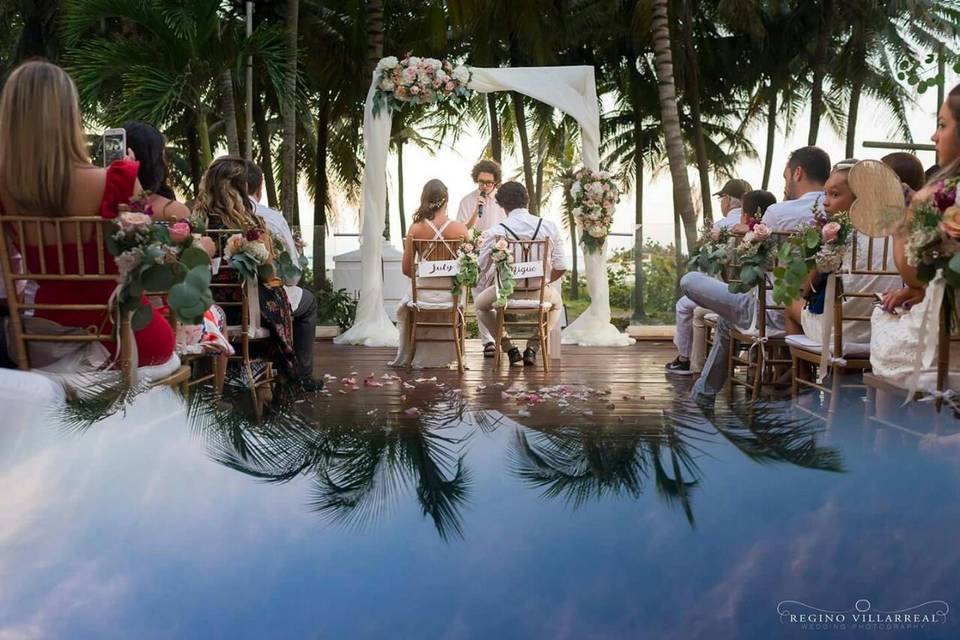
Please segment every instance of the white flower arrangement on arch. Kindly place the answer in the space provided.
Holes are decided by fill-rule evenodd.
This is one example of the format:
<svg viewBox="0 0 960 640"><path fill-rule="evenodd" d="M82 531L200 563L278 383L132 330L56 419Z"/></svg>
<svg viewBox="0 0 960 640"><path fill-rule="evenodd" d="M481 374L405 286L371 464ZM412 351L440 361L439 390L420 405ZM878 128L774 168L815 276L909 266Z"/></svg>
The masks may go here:
<svg viewBox="0 0 960 640"><path fill-rule="evenodd" d="M458 100L463 101L469 98L470 92L466 87L472 77L469 68L462 65L455 65L448 60L442 60L412 56L408 55L402 59L390 56L381 59L376 68L376 87L373 104L373 113L377 116L384 107L389 112L400 109L406 104L433 104L448 100Z"/></svg>
<svg viewBox="0 0 960 640"><path fill-rule="evenodd" d="M598 172L583 168L576 172L570 188L573 207L572 213L581 231L581 242L586 252L595 253L600 251L610 231L613 221L617 203L620 197L619 190L610 173L603 171Z"/></svg>

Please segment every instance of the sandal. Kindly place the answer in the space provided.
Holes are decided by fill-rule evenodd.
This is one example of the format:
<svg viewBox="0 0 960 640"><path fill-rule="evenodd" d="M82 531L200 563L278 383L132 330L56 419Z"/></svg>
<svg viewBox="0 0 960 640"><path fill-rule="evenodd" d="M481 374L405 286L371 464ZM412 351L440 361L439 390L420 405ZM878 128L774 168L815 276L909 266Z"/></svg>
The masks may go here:
<svg viewBox="0 0 960 640"><path fill-rule="evenodd" d="M496 353L496 348L494 342L489 342L484 345L483 354L484 358L491 358L495 357Z"/></svg>

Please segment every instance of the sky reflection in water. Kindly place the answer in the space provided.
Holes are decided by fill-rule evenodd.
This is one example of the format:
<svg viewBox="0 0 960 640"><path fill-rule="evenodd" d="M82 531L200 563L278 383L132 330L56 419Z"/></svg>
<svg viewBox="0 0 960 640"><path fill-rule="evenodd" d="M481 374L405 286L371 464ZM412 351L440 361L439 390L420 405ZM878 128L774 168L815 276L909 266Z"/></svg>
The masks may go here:
<svg viewBox="0 0 960 640"><path fill-rule="evenodd" d="M27 411L0 430L0 637L139 638L277 637L544 638L570 637L733 638L808 637L810 633L780 622L777 602L795 599L830 610L849 610L858 598L868 598L877 609L897 610L935 599L960 604L959 504L960 450L952 434L917 436L863 425L852 413L826 431L817 423L791 417L780 404L730 410L721 404L708 417L682 402L640 424L586 425L528 428L493 412L471 412L450 396L417 419L394 417L372 423L320 426L311 403L285 403L256 420L240 395L218 404L198 394L187 410L166 390L139 396L128 411L86 428L51 427ZM953 610L943 626L887 633L887 637L952 637L960 632ZM876 637L877 632L835 632L842 637Z"/></svg>

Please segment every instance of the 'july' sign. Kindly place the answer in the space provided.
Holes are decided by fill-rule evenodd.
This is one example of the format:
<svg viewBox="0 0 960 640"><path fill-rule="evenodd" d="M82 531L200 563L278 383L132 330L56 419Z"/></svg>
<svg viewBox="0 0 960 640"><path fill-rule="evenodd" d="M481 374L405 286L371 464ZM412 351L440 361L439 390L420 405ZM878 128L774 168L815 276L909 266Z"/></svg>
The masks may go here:
<svg viewBox="0 0 960 640"><path fill-rule="evenodd" d="M424 261L419 263L418 268L418 277L422 278L439 277L449 277L459 274L459 262L456 260L447 260L445 261Z"/></svg>

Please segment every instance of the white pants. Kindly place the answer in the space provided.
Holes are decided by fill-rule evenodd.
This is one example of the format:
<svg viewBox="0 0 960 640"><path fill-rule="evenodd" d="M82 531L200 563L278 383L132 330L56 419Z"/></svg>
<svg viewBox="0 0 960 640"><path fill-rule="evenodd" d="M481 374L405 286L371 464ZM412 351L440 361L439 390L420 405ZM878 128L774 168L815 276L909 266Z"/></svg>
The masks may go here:
<svg viewBox="0 0 960 640"><path fill-rule="evenodd" d="M495 286L489 286L475 298L475 305L479 324L492 328L496 328L496 314L494 307L497 295ZM562 305L561 295L551 286L546 286L544 290L544 301L552 303L552 307L548 314L548 331L552 331L558 324L560 320ZM533 292L529 294L517 293L515 297L535 298L539 293ZM538 344L538 340L534 338L527 341L528 348ZM507 338L504 347L509 348L511 343Z"/></svg>

